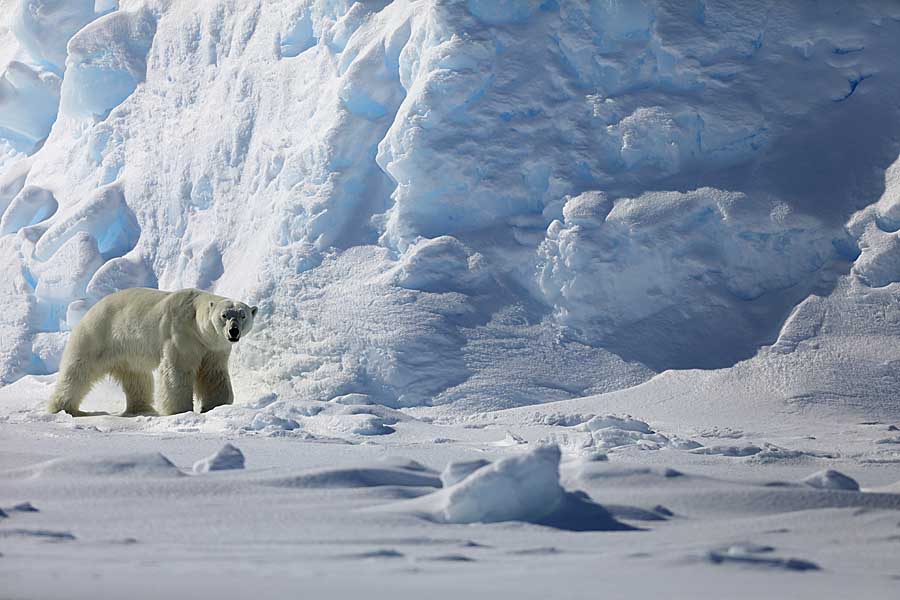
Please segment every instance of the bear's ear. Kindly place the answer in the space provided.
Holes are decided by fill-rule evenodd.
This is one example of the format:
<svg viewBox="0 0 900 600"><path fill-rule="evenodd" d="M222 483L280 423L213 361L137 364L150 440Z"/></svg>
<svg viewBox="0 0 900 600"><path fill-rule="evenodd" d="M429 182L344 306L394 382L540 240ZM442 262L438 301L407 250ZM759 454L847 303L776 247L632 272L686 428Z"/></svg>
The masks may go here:
<svg viewBox="0 0 900 600"><path fill-rule="evenodd" d="M251 315L255 317L258 311L258 307L257 306L253 306L250 310L251 310Z"/></svg>
<svg viewBox="0 0 900 600"><path fill-rule="evenodd" d="M215 302L214 301L210 301L209 303L209 307L212 308L215 306Z"/></svg>

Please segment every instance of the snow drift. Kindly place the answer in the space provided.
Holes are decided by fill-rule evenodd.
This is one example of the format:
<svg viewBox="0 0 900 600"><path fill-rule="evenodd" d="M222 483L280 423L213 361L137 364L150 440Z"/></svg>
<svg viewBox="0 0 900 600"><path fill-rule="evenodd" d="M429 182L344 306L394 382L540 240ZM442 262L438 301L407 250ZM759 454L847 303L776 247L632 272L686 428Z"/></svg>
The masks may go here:
<svg viewBox="0 0 900 600"><path fill-rule="evenodd" d="M426 0L116 1L2 0L0 4L0 299L0 382L54 372L68 332L98 298L121 288L196 286L261 305L261 326L233 361L239 394L275 392L299 401L357 395L394 407L440 404L487 410L631 388L667 368L726 368L758 354L751 372L797 371L798 381L835 371L826 387L837 394L855 377L865 377L870 397L885 398L898 381L877 374L898 355L857 345L840 357L829 340L893 338L900 257L897 185L900 9L889 0L843 4L672 2Z"/></svg>

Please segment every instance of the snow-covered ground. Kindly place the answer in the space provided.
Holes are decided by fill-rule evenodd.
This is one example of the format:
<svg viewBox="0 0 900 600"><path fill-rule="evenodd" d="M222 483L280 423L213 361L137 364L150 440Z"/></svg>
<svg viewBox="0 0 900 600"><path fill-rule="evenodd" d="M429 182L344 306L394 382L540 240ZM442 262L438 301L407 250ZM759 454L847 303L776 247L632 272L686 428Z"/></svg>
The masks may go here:
<svg viewBox="0 0 900 600"><path fill-rule="evenodd" d="M294 595L594 597L895 597L900 575L900 73L900 5L891 0L849 2L533 0L0 0L0 528L0 581L10 597L116 597ZM203 288L261 306L255 329L231 358L237 402L205 414L122 418L122 393L110 383L98 385L83 408L106 413L77 419L44 411L68 334L95 301L130 286Z"/></svg>
<svg viewBox="0 0 900 600"><path fill-rule="evenodd" d="M260 429L239 430L227 424L246 408L217 409L208 414L152 418L20 416L16 411L0 429L0 498L6 516L0 524L0 570L7 593L16 598L240 596L322 593L334 597L460 597L643 597L662 594L676 598L802 598L893 598L900 576L897 548L900 523L896 425L811 417L786 424L776 415L730 421L733 426L670 426L585 411L607 407L604 395L587 399L455 419L399 418L388 435L348 434L353 412L366 420L385 411L374 405L331 405L312 418L296 413L290 430L273 417L258 417ZM4 406L41 396L45 383L23 381L0 390ZM117 407L112 391L100 389L93 408ZM863 490L846 489L847 481L824 470L833 469L854 479ZM628 406L650 413L657 409L634 396ZM14 509L28 501L37 513Z"/></svg>

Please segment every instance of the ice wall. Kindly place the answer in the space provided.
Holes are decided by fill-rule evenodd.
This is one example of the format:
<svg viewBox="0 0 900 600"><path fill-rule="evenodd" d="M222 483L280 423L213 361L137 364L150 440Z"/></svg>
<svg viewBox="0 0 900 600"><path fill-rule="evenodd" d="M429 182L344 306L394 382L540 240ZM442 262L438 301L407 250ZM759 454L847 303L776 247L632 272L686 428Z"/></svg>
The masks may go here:
<svg viewBox="0 0 900 600"><path fill-rule="evenodd" d="M120 3L0 0L0 237L4 335L0 342L0 381L55 370L67 332L99 297L135 284L171 289L193 285L260 303L260 329L237 353L235 367L243 390L269 390L318 400L355 392L395 407L448 402L482 409L532 403L627 387L667 368L726 367L776 341L793 308L810 295L825 297L852 280L848 303L875 286L891 294L899 272L892 163L900 156L900 74L893 65L900 49L900 10L893 1L803 3L675 1L301 0L127 0Z"/></svg>

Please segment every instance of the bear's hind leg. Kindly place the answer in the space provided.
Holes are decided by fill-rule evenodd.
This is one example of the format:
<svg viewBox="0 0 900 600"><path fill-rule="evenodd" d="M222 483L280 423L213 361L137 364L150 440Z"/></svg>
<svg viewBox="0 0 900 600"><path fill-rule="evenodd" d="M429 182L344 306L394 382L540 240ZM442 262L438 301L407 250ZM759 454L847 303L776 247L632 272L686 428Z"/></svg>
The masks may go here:
<svg viewBox="0 0 900 600"><path fill-rule="evenodd" d="M95 373L79 361L74 364L65 364L61 370L53 393L49 402L48 409L50 413L57 413L63 411L73 416L82 416L86 414L80 410L80 404L95 382L99 379L101 374Z"/></svg>
<svg viewBox="0 0 900 600"><path fill-rule="evenodd" d="M152 415L157 414L153 407L153 378L151 373L121 368L115 368L112 374L122 387L126 397L126 408L122 416Z"/></svg>
<svg viewBox="0 0 900 600"><path fill-rule="evenodd" d="M200 407L202 413L219 406L232 404L234 399L233 391L228 370L228 354L211 353L204 356L199 369L195 386L197 394L200 400Z"/></svg>

